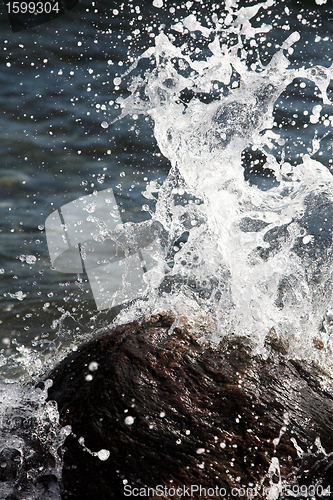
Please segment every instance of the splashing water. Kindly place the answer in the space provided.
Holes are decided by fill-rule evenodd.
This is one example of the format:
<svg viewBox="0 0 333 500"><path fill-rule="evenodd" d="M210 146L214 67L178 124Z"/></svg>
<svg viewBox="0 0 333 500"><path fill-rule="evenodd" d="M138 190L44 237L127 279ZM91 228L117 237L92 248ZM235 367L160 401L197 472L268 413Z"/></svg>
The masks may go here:
<svg viewBox="0 0 333 500"><path fill-rule="evenodd" d="M61 427L59 423L59 416L56 403L52 401L47 401L47 391L53 381L47 380L44 389L24 387L17 383L7 384L1 383L0 388L0 493L0 498L23 498L37 500L56 500L60 498L62 466L62 461L59 449L70 432L69 426Z"/></svg>
<svg viewBox="0 0 333 500"><path fill-rule="evenodd" d="M333 333L332 232L333 199L332 176L328 169L314 157L320 148L320 139L314 135L307 151L298 162L292 161L283 150L285 140L276 122L276 102L295 79L305 86L312 82L318 89L319 101L312 103L308 121L315 125L319 120L322 107L330 105L328 90L333 71L332 67L291 65L289 58L300 38L300 33L285 30L286 36L268 62L261 62L259 43L273 28L269 25L254 26L253 18L276 4L271 0L252 6L239 8L236 0L226 0L225 12L220 19L215 12L211 17L212 24L206 26L192 14L175 22L169 33L162 30L155 40L155 44L144 52L126 73L133 74L129 97L117 99L122 111L121 116L143 114L151 117L154 123L154 133L161 153L171 161L170 173L162 186L152 180L143 195L157 201L153 219L162 225L161 251L153 256L157 266L145 274L147 296L119 314L116 322L125 322L143 311L148 314L170 309L207 328L215 342L226 334L248 335L257 344L257 351L265 355L264 339L272 329L289 344L289 356L313 359L331 365L329 359ZM52 402L47 402L47 389L30 389L14 383L0 385L0 458L7 468L0 466L1 482L0 495L18 494L17 486L26 488L19 493L33 499L60 499L61 470L62 464L58 451L71 429L60 427L58 411ZM243 156L247 154L266 158L262 170L268 173L268 185L258 185L246 173ZM267 475L280 477L278 459L272 461ZM103 449L96 455L106 461L109 452ZM324 347L321 351L314 348L314 340ZM269 498L279 498L273 487ZM16 298L21 300L24 292L17 292ZM92 204L86 211L95 212Z"/></svg>
<svg viewBox="0 0 333 500"><path fill-rule="evenodd" d="M332 263L331 237L333 206L332 175L326 167L311 157L321 146L317 138L298 164L292 165L287 158L278 159L273 145L285 143L276 129L274 113L276 100L295 79L314 83L319 90L323 105L330 104L327 91L332 75L332 67L292 67L288 59L300 37L297 32L288 35L265 66L258 56L254 62L249 62L249 51L245 48L257 46L256 40L272 28L266 25L254 28L250 22L259 10L275 5L272 0L254 6L237 8L237 2L226 2L227 16L220 19L213 14L214 29L201 26L193 14L173 26L173 32L201 37L203 48L183 41L178 47L175 36L161 32L155 39L155 46L148 49L127 72L137 72L143 62L148 60L149 67L144 73L133 77L128 98L119 99L123 115L143 113L153 117L155 135L160 151L172 162L168 178L162 186L152 185L145 193L149 199L158 191L157 211L151 216L162 224L168 235L169 244L158 264L160 273L151 273L149 284L152 304L177 308L186 302L184 309L188 315L190 305L200 314L216 317L216 341L227 332L251 336L262 351L264 338L272 328L289 342L291 355L313 355L313 340L320 335L322 343L328 348L330 340L329 319L323 323L332 299ZM264 169L269 172L272 181L269 189L260 188L245 177L242 156L247 148L266 155ZM322 105L313 107L311 122L315 123ZM170 248L176 241L181 242L178 246L170 265ZM162 292L166 282L171 283L171 295Z"/></svg>

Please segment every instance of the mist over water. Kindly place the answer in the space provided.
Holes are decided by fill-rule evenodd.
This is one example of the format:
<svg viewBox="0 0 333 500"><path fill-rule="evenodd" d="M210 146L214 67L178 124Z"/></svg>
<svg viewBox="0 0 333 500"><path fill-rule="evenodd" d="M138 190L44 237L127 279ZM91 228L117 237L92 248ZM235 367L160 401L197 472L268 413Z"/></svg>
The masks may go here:
<svg viewBox="0 0 333 500"><path fill-rule="evenodd" d="M113 81L116 87L128 81L128 92L115 100L115 109L109 118L109 131L126 120L143 116L150 118L159 151L171 164L166 180L149 177L142 192L147 204L143 211L160 226L160 249L152 256L157 265L144 275L146 293L120 311L113 324L167 310L174 312L180 323L185 315L187 322L200 330L203 340L217 342L226 335L248 336L254 343L256 353L266 356L265 337L273 332L287 347L287 357L313 360L328 371L332 370L333 303L332 255L333 204L331 147L332 135L332 62L330 54L326 54L319 65L316 50L327 50L330 41L321 36L322 20L283 4L271 0L253 5L240 5L236 0L227 0L224 7L215 7L202 15L200 2L188 2L187 13L178 14L177 6L165 3L160 9L168 12L170 23L155 26L157 32L140 56L125 62L127 69ZM45 498L35 485L39 475L54 476L54 486L48 498L60 498L61 458L58 452L70 430L60 426L56 406L46 401L48 389L28 389L22 384L30 374L44 372L50 364L50 353L43 354L44 343L37 341L35 351L19 345L13 362L20 377L0 386L2 401L0 406L1 428L0 452L3 461L20 462L22 474L28 471L25 488L32 499ZM53 325L59 336L54 360L62 358L61 343L71 344L76 328L61 329L69 315L59 308L59 317ZM0 486L0 493L9 495L23 478L15 474ZM44 445L43 463L28 462L37 442ZM305 25L313 31L309 45L301 35ZM277 34L276 15L283 28ZM123 280L130 282L132 276L126 275ZM6 365L5 352L0 361Z"/></svg>

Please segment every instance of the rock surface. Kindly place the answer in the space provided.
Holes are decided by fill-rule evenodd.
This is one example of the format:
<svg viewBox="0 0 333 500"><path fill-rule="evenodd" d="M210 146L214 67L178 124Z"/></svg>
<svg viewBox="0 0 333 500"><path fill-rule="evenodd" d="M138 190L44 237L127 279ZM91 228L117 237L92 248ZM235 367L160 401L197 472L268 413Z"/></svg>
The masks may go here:
<svg viewBox="0 0 333 500"><path fill-rule="evenodd" d="M119 500L141 492L132 488L174 488L194 485L205 488L225 489L227 497L234 498L242 496L240 488L252 488L257 498L265 498L270 490L272 496L284 480L291 484L333 489L333 439L333 381L320 369L305 363L286 359L284 348L273 336L266 339L270 355L266 360L252 354L249 340L237 337L227 338L217 347L201 344L185 326L175 326L174 319L165 314L160 314L145 322L135 322L120 326L87 343L60 363L48 377L54 380L48 398L57 401L62 425L72 425L72 433L65 442L63 478L64 488L63 499L84 500ZM165 494L142 489L141 494L147 498L179 499L189 497L186 491L164 490ZM204 497L193 491L192 498L219 498L210 489ZM323 390L321 380L330 388ZM252 490L247 490L245 497L249 497ZM280 497L287 497L283 490Z"/></svg>

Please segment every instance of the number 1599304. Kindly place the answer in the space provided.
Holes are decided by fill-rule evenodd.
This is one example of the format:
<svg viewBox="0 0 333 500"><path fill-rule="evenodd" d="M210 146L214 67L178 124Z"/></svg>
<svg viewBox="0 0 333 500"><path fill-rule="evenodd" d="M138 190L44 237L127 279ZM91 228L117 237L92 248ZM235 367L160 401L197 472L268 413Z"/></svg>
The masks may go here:
<svg viewBox="0 0 333 500"><path fill-rule="evenodd" d="M7 10L8 14L26 14L24 13L33 14L42 14L59 13L60 9L58 1L40 1L36 2L32 1L27 2L23 1L22 2L16 1L6 3Z"/></svg>

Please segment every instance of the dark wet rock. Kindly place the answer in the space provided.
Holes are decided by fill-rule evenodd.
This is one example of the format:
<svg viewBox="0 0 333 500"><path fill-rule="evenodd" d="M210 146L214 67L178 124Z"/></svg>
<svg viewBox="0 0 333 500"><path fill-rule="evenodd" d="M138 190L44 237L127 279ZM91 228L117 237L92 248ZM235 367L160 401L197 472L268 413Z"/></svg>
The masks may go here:
<svg viewBox="0 0 333 500"><path fill-rule="evenodd" d="M333 402L332 379L318 368L307 363L286 359L286 349L272 334L266 338L270 354L267 360L252 354L249 340L237 337L227 338L217 347L202 344L186 326L175 326L173 318L161 313L146 322L133 322L109 331L81 347L61 362L49 376L54 382L48 397L57 401L62 425L72 425L72 433L65 441L63 479L65 492L62 498L77 500L121 500L133 488L164 486L169 487L200 485L204 488L225 488L229 497L233 488L257 488L257 498L263 498L263 487L277 486L282 478L291 484L328 487L333 481L333 461L329 454L333 452ZM172 498L150 494L147 498ZM183 498L174 494L173 499ZM200 498L197 493L191 498Z"/></svg>

